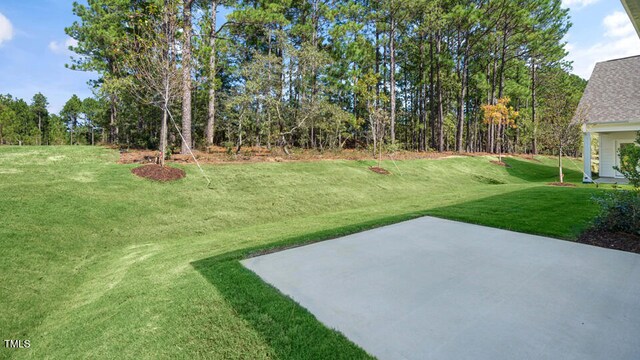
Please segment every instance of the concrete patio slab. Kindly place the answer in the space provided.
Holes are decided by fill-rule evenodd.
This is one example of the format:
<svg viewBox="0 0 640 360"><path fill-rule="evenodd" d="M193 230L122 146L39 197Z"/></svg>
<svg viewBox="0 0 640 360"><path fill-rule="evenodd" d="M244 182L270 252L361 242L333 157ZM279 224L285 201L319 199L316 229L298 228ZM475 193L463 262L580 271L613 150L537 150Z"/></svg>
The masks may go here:
<svg viewBox="0 0 640 360"><path fill-rule="evenodd" d="M244 265L314 314L326 326L336 329L371 354L384 359L640 359L640 255L429 217L425 217L336 239L244 260Z"/></svg>

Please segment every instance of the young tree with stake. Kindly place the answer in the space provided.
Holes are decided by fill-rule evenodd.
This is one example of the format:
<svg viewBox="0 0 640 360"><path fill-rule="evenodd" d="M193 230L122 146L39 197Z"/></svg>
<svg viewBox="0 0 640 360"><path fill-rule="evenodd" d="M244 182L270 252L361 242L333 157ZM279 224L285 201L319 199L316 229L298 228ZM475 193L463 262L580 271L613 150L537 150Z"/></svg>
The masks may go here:
<svg viewBox="0 0 640 360"><path fill-rule="evenodd" d="M148 8L135 14L134 30L135 34L125 46L124 62L128 73L132 74L134 81L130 83L132 92L138 98L159 108L162 112L161 129L159 142L160 160L160 165L164 166L167 151L168 135L168 123L170 115L170 109L181 92L182 81L180 72L177 67L177 50L176 35L178 27L177 16L177 4L172 0L164 0L163 5L149 4Z"/></svg>
<svg viewBox="0 0 640 360"><path fill-rule="evenodd" d="M549 149L555 149L558 155L559 183L564 183L564 175L562 161L563 154L568 149L574 149L580 146L581 140L581 128L585 113L579 111L575 114L583 90L586 82L577 76L568 74L560 68L547 68L541 75L541 83L545 85L540 89L540 96L544 105L541 109L542 130Z"/></svg>

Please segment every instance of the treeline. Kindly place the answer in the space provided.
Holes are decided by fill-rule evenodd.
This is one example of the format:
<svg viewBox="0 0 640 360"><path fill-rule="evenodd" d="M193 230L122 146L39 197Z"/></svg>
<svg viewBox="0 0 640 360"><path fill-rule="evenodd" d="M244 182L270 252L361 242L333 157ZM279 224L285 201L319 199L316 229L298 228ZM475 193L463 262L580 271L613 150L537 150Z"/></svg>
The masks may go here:
<svg viewBox="0 0 640 360"><path fill-rule="evenodd" d="M22 99L15 98L10 95L0 95L0 145L6 144L11 145L58 145L67 143L69 139L65 139L66 131L63 121L60 117L54 114L49 114L47 98L42 93L38 93L33 96L30 103L28 103Z"/></svg>
<svg viewBox="0 0 640 360"><path fill-rule="evenodd" d="M74 95L68 100L59 114L50 113L48 109L49 103L45 95L37 92L28 104L24 99L14 98L11 94L0 95L0 145L38 145L93 144L106 141L103 124L106 115L104 103L91 97L83 100Z"/></svg>
<svg viewBox="0 0 640 360"><path fill-rule="evenodd" d="M92 83L104 116L98 116L92 126L104 130L104 141L132 146L164 149L162 139L186 152L188 146L202 148L216 144L238 151L244 146L322 149L387 147L421 151L551 152L556 146L545 128L548 122L557 122L557 96L567 97L563 113L569 118L586 82L570 73L562 40L570 25L567 10L561 7L561 0L271 0L235 1L161 0L155 1L89 0L86 5L74 4L74 13L80 18L65 31L78 42L71 69L97 71L101 76ZM505 103L517 116L507 121L491 121L482 108ZM229 14L225 23L217 25L215 14L223 7ZM578 144L565 144L564 151L578 153Z"/></svg>

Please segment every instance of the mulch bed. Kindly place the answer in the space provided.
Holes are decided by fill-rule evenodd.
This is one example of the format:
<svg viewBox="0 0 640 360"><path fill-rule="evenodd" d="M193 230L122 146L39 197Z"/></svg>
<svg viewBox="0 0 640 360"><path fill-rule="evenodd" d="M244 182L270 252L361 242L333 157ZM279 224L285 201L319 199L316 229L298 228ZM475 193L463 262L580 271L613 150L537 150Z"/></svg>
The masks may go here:
<svg viewBox="0 0 640 360"><path fill-rule="evenodd" d="M370 170L376 173L384 175L388 175L391 174L388 170L378 167L369 167L369 171Z"/></svg>
<svg viewBox="0 0 640 360"><path fill-rule="evenodd" d="M550 186L567 187L576 187L576 185L571 183L566 183L554 182L550 182L552 183L548 183L546 184Z"/></svg>
<svg viewBox="0 0 640 360"><path fill-rule="evenodd" d="M150 164L131 169L132 173L140 177L146 178L151 180L164 182L177 180L185 177L187 175L183 170L171 167L165 166L163 167L159 165L155 164Z"/></svg>
<svg viewBox="0 0 640 360"><path fill-rule="evenodd" d="M193 150L196 158L202 164L246 163L265 162L307 162L329 160L377 160L377 156L373 155L370 151L347 149L340 151L329 151L321 152L313 150L295 149L289 154L284 153L279 147L273 147L271 150L259 147L243 147L239 154L235 154L235 147L233 153L228 153L226 148L214 146L204 150ZM120 164L146 164L157 163L159 152L155 150L122 149L120 153ZM443 153L432 152L399 151L392 154L383 155L386 159L401 160L426 159L442 159L450 157L464 155L447 151ZM193 157L189 154L184 155L175 153L166 159L168 163L193 163ZM468 154L468 156L482 156L482 153Z"/></svg>
<svg viewBox="0 0 640 360"><path fill-rule="evenodd" d="M608 232L591 229L583 233L577 240L577 242L612 249L620 250L629 252L640 253L640 236L622 232Z"/></svg>
<svg viewBox="0 0 640 360"><path fill-rule="evenodd" d="M491 162L491 163L501 166L509 168L512 167L504 162L496 161L497 160L493 160L489 162Z"/></svg>

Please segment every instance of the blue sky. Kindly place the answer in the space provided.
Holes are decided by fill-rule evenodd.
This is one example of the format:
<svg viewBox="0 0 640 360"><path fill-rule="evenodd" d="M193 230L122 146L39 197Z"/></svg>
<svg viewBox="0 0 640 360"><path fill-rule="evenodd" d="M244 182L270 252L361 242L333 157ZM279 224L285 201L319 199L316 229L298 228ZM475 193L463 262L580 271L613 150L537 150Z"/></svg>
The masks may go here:
<svg viewBox="0 0 640 360"><path fill-rule="evenodd" d="M571 21L573 25L565 39L567 43L566 49L570 52L567 59L573 61L574 73L588 79L596 62L636 55L640 55L640 39L619 0L563 0L563 4L570 9Z"/></svg>
<svg viewBox="0 0 640 360"><path fill-rule="evenodd" d="M73 42L64 32L64 28L75 20L71 11L72 0L1 0L0 5L0 93L4 94L9 93L15 96L29 101L36 92L41 92L48 97L51 111L58 112L68 98L75 93L82 98L91 96L91 91L87 85L87 81L96 77L95 74L74 71L64 68L71 55L66 47ZM595 62L622 57L640 54L640 39L634 30L619 0L563 0L563 5L570 8L571 19L574 24L566 38L569 57L574 63L574 73L588 79Z"/></svg>
<svg viewBox="0 0 640 360"><path fill-rule="evenodd" d="M91 74L74 71L64 68L69 59L70 52L66 50L65 42L68 38L63 29L74 21L71 11L72 2L61 0L1 0L0 5L0 24L4 16L11 24L11 35L6 37L7 27L0 25L0 93L9 93L29 102L35 93L41 92L48 97L51 111L59 111L66 100L74 94L84 97L90 96L91 92L86 82L92 78Z"/></svg>

